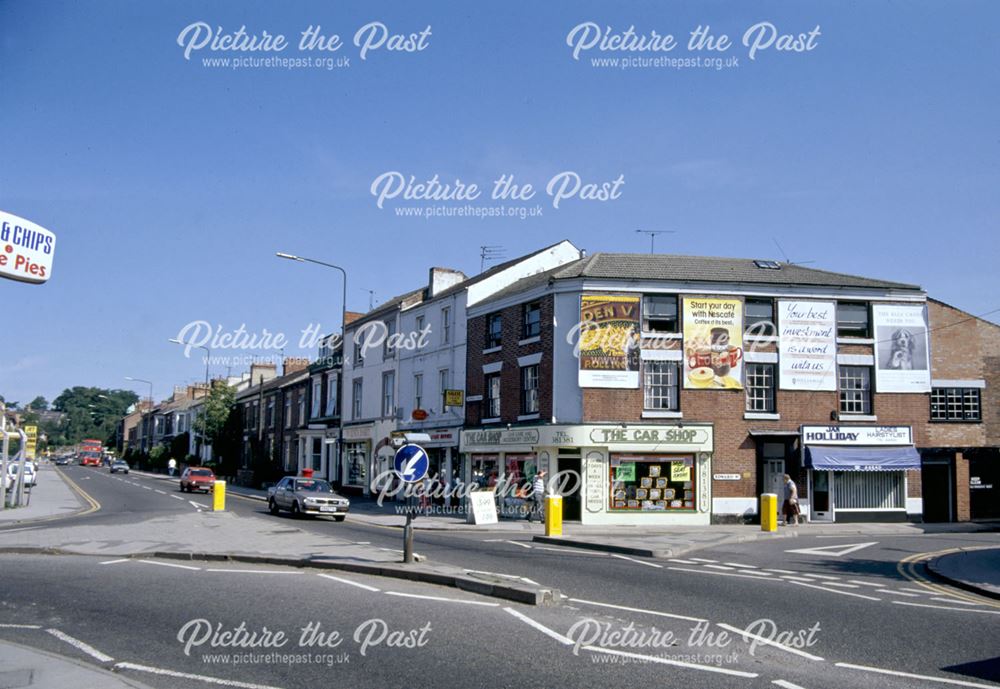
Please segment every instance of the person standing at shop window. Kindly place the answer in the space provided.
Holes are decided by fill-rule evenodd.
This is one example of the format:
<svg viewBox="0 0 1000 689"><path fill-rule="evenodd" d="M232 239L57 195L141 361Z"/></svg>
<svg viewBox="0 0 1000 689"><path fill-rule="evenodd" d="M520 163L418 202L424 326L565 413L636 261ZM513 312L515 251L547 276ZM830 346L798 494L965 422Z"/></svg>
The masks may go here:
<svg viewBox="0 0 1000 689"><path fill-rule="evenodd" d="M784 499L782 507L782 511L785 525L789 525L798 526L798 516L800 513L798 502L797 486L788 474L783 474L784 486Z"/></svg>
<svg viewBox="0 0 1000 689"><path fill-rule="evenodd" d="M532 508L528 515L528 521L531 522L535 514L537 514L540 522L544 521L543 510L545 491L546 488L545 483L546 471L539 471L535 476L532 485Z"/></svg>

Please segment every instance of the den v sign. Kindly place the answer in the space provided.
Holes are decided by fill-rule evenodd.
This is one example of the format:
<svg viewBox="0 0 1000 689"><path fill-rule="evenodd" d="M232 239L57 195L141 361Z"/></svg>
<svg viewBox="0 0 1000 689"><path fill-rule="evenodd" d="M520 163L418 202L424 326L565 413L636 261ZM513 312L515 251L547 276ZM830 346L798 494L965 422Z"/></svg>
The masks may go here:
<svg viewBox="0 0 1000 689"><path fill-rule="evenodd" d="M54 233L30 221L0 210L0 277L31 283L39 284L47 281L51 275L56 239Z"/></svg>

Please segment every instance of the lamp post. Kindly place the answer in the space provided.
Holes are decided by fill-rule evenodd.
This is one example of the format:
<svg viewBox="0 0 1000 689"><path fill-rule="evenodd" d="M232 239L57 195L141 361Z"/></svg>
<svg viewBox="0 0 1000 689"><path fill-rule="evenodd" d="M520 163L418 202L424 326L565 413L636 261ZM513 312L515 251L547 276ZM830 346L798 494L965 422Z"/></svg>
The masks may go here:
<svg viewBox="0 0 1000 689"><path fill-rule="evenodd" d="M280 258L302 262L312 263L339 271L342 276L342 298L341 369L338 375L338 403L340 407L340 412L338 420L338 434L337 453L338 473L343 467L344 438L343 431L344 427L343 390L342 380L343 382L346 345L346 321L347 273L345 269L337 265L310 258L298 256L277 251L276 256ZM327 478L330 479L330 469L328 465L327 470Z"/></svg>
<svg viewBox="0 0 1000 689"><path fill-rule="evenodd" d="M153 385L152 381L126 376L124 380L135 382L145 383L149 385L149 398L148 396L149 405L148 412L149 416L148 433L147 435L149 439L149 450L152 451L153 417L152 413L153 403ZM141 448L145 449L146 444L145 437Z"/></svg>

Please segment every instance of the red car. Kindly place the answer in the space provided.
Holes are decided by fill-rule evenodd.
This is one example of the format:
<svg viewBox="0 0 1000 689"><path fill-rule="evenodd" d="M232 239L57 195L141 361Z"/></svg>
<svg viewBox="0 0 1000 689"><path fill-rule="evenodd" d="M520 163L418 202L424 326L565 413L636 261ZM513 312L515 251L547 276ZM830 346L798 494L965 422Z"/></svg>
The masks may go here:
<svg viewBox="0 0 1000 689"><path fill-rule="evenodd" d="M212 470L202 467L189 467L184 470L180 479L180 488L181 492L185 492L203 491L207 493L213 489L213 485L216 478Z"/></svg>

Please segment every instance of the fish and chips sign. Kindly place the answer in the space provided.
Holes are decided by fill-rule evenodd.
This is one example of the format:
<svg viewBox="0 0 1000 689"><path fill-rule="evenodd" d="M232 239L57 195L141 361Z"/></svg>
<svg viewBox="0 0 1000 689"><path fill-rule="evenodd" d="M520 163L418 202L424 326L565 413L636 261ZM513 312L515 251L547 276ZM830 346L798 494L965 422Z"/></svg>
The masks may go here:
<svg viewBox="0 0 1000 689"><path fill-rule="evenodd" d="M51 275L56 239L54 233L30 221L12 214L0 210L0 277L29 283L38 284L46 282Z"/></svg>

